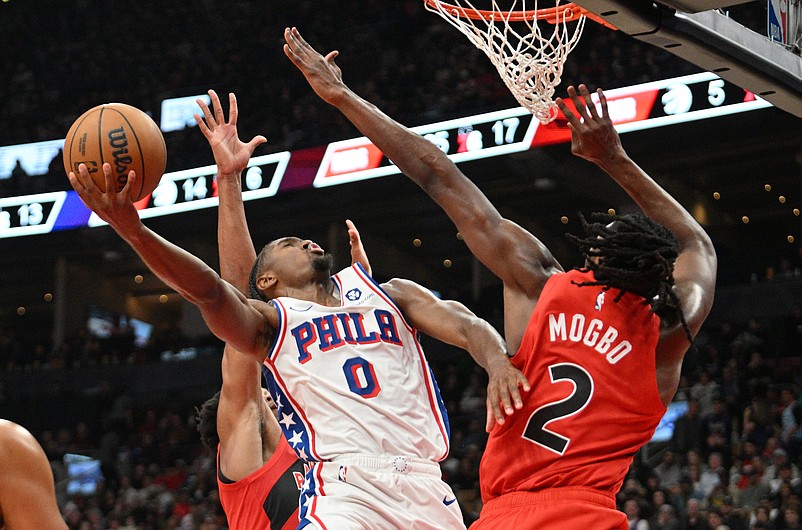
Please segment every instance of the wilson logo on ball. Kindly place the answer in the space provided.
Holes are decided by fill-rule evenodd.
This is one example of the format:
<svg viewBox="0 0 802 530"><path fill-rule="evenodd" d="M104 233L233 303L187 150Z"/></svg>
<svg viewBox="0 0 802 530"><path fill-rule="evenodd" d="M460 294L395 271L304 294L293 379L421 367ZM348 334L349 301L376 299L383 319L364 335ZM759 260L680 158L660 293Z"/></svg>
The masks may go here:
<svg viewBox="0 0 802 530"><path fill-rule="evenodd" d="M129 169L133 160L128 154L128 141L124 127L119 127L108 132L108 137L109 143L112 149L112 154L114 162L113 165L117 178L117 189L120 190L124 187L127 181Z"/></svg>

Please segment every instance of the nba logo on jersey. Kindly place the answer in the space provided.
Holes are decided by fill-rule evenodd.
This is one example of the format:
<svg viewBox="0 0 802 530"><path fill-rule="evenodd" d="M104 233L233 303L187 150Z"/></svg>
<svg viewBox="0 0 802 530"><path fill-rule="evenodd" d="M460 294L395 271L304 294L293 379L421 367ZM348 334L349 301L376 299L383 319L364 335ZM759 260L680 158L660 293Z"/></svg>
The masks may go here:
<svg viewBox="0 0 802 530"><path fill-rule="evenodd" d="M357 288L352 288L345 294L345 298L350 302L354 302L360 299L362 295L361 289Z"/></svg>
<svg viewBox="0 0 802 530"><path fill-rule="evenodd" d="M343 482L347 482L346 478L347 472L347 466L340 466L339 469L338 473L338 477L339 481Z"/></svg>
<svg viewBox="0 0 802 530"><path fill-rule="evenodd" d="M598 295L596 299L595 306L594 305L595 310L599 311L601 310L604 303L605 293L605 291L601 291Z"/></svg>

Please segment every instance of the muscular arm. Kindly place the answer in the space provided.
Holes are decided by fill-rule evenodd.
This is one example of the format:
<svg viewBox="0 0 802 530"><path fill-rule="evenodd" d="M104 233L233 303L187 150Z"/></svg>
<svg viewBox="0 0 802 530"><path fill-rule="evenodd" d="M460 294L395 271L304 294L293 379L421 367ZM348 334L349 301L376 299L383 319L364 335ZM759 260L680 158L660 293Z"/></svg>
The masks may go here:
<svg viewBox="0 0 802 530"><path fill-rule="evenodd" d="M285 53L304 75L312 87L321 98L337 108L412 180L416 183L441 206L457 227L473 254L504 282L506 289L524 293L530 298L537 298L548 276L562 269L548 249L534 236L516 224L502 217L482 192L434 145L388 117L377 108L354 93L343 83L340 71L334 62L338 52L331 52L324 58L303 39L295 28L285 30Z"/></svg>
<svg viewBox="0 0 802 530"><path fill-rule="evenodd" d="M522 373L511 365L504 340L489 323L479 318L461 303L454 301L444 301L437 298L427 289L411 281L399 279L394 279L382 286L402 310L406 319L418 330L438 340L466 350L480 366L485 369L489 377L487 404L487 429L491 428L493 421L504 424L504 414L512 414L515 408L521 408L521 399L518 387L529 390L529 385Z"/></svg>
<svg viewBox="0 0 802 530"><path fill-rule="evenodd" d="M250 302L235 288L218 276L216 272L195 256L166 240L143 225L130 199L130 190L137 177L131 172L128 182L121 192L117 193L113 185L113 175L109 164L103 165L107 192L102 192L94 183L83 163L78 174L70 173L70 182L86 205L112 226L117 233L134 249L151 271L170 287L199 308L207 325L216 336L241 351L257 358L264 356L265 347L277 323L276 311L271 305L258 302Z"/></svg>
<svg viewBox="0 0 802 530"><path fill-rule="evenodd" d="M244 354L227 345L224 351L222 365L222 386L217 417L217 428L220 441L220 463L223 474L228 478L235 481L243 479L260 468L275 451L281 435L281 429L273 414L266 414L262 405L264 398L261 386L261 363L258 359ZM261 427L265 424L267 436L263 440Z"/></svg>
<svg viewBox="0 0 802 530"><path fill-rule="evenodd" d="M0 420L0 496L0 518L4 523L5 530L68 530L56 501L54 481L51 468L44 452L33 436L23 427L4 420Z"/></svg>

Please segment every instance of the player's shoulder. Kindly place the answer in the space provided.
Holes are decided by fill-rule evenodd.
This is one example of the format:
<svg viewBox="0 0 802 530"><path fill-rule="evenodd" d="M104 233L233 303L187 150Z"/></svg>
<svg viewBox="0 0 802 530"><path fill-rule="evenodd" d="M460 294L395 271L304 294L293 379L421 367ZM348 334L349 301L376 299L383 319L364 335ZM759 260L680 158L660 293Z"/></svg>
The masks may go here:
<svg viewBox="0 0 802 530"><path fill-rule="evenodd" d="M25 428L9 420L0 419L0 447L6 450L14 449L15 450L22 450L28 448L32 443L36 443L34 436Z"/></svg>
<svg viewBox="0 0 802 530"><path fill-rule="evenodd" d="M44 457L44 452L34 436L25 428L11 421L0 419L0 461L6 461L27 462L33 457Z"/></svg>

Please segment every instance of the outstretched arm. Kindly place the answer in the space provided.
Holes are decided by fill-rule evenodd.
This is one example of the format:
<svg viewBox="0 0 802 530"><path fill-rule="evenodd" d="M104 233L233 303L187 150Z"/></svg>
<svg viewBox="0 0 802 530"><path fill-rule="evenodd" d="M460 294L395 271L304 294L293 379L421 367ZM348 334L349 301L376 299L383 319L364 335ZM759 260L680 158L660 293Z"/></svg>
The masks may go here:
<svg viewBox="0 0 802 530"><path fill-rule="evenodd" d="M226 121L219 97L213 89L208 91L213 108L211 110L202 99L196 100L203 114L203 118L195 113L194 117L202 133L211 146L217 167L217 182L219 198L218 219L218 241L221 276L247 296L249 273L256 259L256 253L249 231L243 205L241 176L249 161L256 147L267 141L264 136L257 135L246 144L239 139L237 130L238 108L236 97L233 93L229 93L229 117Z"/></svg>
<svg viewBox="0 0 802 530"><path fill-rule="evenodd" d="M303 39L297 29L285 29L285 54L304 75L317 94L340 111L412 180L440 205L455 224L469 247L476 257L504 281L506 288L536 298L549 275L562 269L550 252L538 239L518 225L502 217L482 192L433 144L391 119L377 108L354 93L343 83L340 70L334 61L339 52L332 51L324 58Z"/></svg>
<svg viewBox="0 0 802 530"><path fill-rule="evenodd" d="M697 333L712 307L716 278L717 259L714 247L708 235L687 210L628 157L610 119L606 97L600 88L597 92L601 109L600 116L585 85L579 85L579 94L574 87L568 87L568 93L572 100L579 116L572 112L561 98L556 99L557 104L568 120L572 133L572 153L594 163L612 177L640 207L646 215L673 231L679 240L680 251L674 267L675 290L692 335ZM662 332L658 352L673 359L675 369L689 346L683 328L678 324Z"/></svg>
<svg viewBox="0 0 802 530"><path fill-rule="evenodd" d="M468 351L477 363L485 369L489 377L487 397L487 419L486 430L490 430L494 422L505 423L505 414L510 415L522 406L519 386L528 391L530 387L524 375L511 364L504 340L489 323L479 318L461 303L454 301L444 301L437 298L427 289L411 281L399 279L394 279L382 286L403 311L405 318L418 330L436 339Z"/></svg>
<svg viewBox="0 0 802 530"><path fill-rule="evenodd" d="M141 221L131 201L130 191L138 179L132 170L129 174L128 181L120 192L115 192L114 177L110 164L104 163L103 168L107 192L101 191L92 179L85 165L80 165L78 174L70 172L69 177L71 184L86 205L95 212L105 221L135 250L152 272L170 287L199 308L207 325L216 336L241 351L258 357L264 355L264 349L277 323L277 316L273 307L264 303L250 302L235 288L218 276L216 272L195 256L164 239L146 227Z"/></svg>

